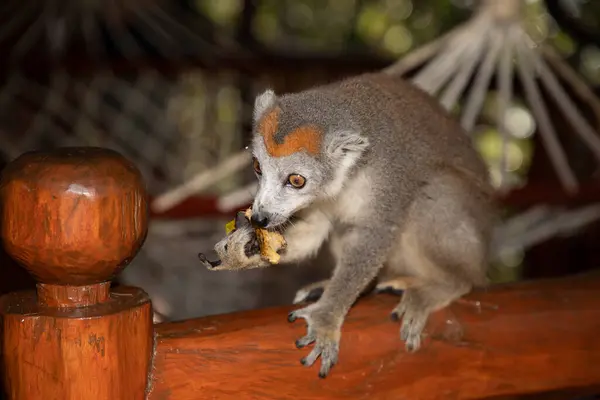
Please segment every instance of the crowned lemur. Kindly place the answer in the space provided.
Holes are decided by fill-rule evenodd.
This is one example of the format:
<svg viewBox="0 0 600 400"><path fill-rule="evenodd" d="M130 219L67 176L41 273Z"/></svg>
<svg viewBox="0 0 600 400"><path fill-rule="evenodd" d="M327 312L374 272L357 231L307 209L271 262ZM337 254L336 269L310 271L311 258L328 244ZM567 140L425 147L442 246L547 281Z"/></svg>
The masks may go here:
<svg viewBox="0 0 600 400"><path fill-rule="evenodd" d="M466 132L432 97L399 77L382 72L366 74L297 93L278 96L269 89L255 99L252 145L253 165L259 184L252 208L252 223L256 226L283 232L288 245L281 255L281 263L300 261L314 255L327 239L337 262L331 279L298 291L295 302L303 302L317 288L323 291L316 302L290 313L289 322L303 317L307 323L307 334L295 342L300 349L314 342L314 347L301 363L310 367L321 356L319 376L325 377L337 361L342 327L346 314L362 292L377 278L379 290L390 288L403 290L402 298L391 315L397 320L402 319L400 335L409 351L419 350L422 332L430 313L444 307L477 286L485 286L488 248L496 214L486 166L474 149ZM245 269L269 266L261 259L250 223L239 217L238 228L214 246L220 260L219 269Z"/></svg>

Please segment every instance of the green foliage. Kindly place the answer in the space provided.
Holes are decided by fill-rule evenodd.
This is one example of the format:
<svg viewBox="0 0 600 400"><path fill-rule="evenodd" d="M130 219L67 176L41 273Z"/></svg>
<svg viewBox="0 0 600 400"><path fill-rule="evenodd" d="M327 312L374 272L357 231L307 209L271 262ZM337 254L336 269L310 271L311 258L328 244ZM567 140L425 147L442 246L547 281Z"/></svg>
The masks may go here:
<svg viewBox="0 0 600 400"><path fill-rule="evenodd" d="M243 0L220 0L216 1L212 0L195 0L195 4L197 9L209 17L214 22L218 25L231 28L235 25L243 8Z"/></svg>

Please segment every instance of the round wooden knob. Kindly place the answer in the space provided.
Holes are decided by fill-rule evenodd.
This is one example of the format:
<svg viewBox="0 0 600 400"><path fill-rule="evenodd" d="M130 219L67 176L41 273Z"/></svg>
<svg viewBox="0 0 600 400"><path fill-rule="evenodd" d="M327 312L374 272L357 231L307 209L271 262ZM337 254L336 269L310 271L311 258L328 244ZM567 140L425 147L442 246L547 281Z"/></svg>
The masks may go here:
<svg viewBox="0 0 600 400"><path fill-rule="evenodd" d="M83 147L31 152L23 154L8 165L3 172L0 190L2 236L7 252L30 272L42 284L84 286L108 281L124 268L133 258L142 246L147 234L148 209L146 194L141 174L135 166L117 152L102 148Z"/></svg>

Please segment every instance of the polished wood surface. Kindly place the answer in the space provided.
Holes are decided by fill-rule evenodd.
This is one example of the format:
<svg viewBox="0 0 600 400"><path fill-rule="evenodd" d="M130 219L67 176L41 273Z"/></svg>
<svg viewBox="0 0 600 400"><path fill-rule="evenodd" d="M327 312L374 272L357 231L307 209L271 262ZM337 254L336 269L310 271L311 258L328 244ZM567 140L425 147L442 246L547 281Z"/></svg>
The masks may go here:
<svg viewBox="0 0 600 400"><path fill-rule="evenodd" d="M134 165L113 150L93 148L61 148L47 152L32 152L23 154L5 167L0 190L2 200L2 236L7 252L22 265L40 282L81 285L96 281L99 275L108 280L120 271L138 252L145 238L148 214L146 195L141 175Z"/></svg>
<svg viewBox="0 0 600 400"><path fill-rule="evenodd" d="M0 186L2 225L1 235L6 252L37 279L37 291L13 292L0 298L0 312L2 331L1 346L4 389L9 400L145 399L153 342L152 310L149 298L142 289L122 287L110 291L110 280L131 261L141 247L147 234L148 208L146 194L139 171L131 163L114 151L97 148L64 148L46 152L25 153L3 169Z"/></svg>
<svg viewBox="0 0 600 400"><path fill-rule="evenodd" d="M118 288L112 292L110 301L92 306L73 308L47 308L36 303L34 294L30 292L12 293L1 298L0 302L3 324L2 351L5 368L4 384L8 399L29 400L38 399L49 400L144 399L152 349L152 312L147 295L138 289Z"/></svg>
<svg viewBox="0 0 600 400"><path fill-rule="evenodd" d="M189 321L156 325L157 340L152 388L149 398L153 400L226 399L238 397L252 399L451 399L518 398L511 396L539 394L528 398L545 399L541 394L563 390L562 399L570 399L569 394L597 393L600 380L600 276L583 276L497 286L487 291L477 292L433 315L426 330L429 335L419 353L406 354L399 337L399 327L387 317L399 298L389 295L372 295L360 301L351 311L343 328L339 362L326 379L318 379L316 368L306 368L298 362L304 353L293 345L305 328L302 324L289 324L286 319L289 308L267 309L205 318Z"/></svg>

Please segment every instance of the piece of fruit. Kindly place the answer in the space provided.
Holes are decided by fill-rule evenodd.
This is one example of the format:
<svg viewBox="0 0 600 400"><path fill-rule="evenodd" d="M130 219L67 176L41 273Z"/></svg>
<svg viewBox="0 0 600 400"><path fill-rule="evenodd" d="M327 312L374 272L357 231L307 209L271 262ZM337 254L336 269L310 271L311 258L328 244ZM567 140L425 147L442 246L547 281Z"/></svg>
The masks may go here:
<svg viewBox="0 0 600 400"><path fill-rule="evenodd" d="M271 264L275 264L279 263L281 257L278 253L278 251L284 249L287 245L284 237L278 232L271 231L261 228L254 228L260 248L260 253L262 258L268 260ZM245 217L250 220L252 213L251 208L248 208L245 212Z"/></svg>
<svg viewBox="0 0 600 400"><path fill-rule="evenodd" d="M228 235L236 229L236 223L235 219L226 224L225 227L226 235Z"/></svg>

